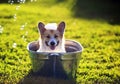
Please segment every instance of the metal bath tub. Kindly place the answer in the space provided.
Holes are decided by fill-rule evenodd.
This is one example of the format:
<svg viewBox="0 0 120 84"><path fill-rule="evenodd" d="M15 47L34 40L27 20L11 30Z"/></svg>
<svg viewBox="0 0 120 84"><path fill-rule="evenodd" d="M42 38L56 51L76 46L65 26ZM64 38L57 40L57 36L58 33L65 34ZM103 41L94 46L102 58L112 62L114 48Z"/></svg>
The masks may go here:
<svg viewBox="0 0 120 84"><path fill-rule="evenodd" d="M38 41L35 41L28 44L27 48L29 52L32 64L32 69L34 73L35 74L41 76L47 77L51 77L63 79L75 79L76 77L76 73L78 66L79 61L81 56L81 51L82 53L83 48L81 44L75 41L71 40L67 40L66 39L65 44L66 53L50 53L40 52L36 52L37 49L38 51L39 45Z"/></svg>

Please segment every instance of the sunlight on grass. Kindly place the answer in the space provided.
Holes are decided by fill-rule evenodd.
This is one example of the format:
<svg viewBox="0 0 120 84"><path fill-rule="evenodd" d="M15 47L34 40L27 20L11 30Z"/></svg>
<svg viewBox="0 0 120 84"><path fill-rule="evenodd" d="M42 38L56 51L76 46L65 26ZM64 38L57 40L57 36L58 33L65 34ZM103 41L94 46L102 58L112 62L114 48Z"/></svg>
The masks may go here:
<svg viewBox="0 0 120 84"><path fill-rule="evenodd" d="M72 39L78 41L83 45L84 49L79 65L77 77L77 82L80 83L119 83L120 81L120 72L119 74L120 68L120 25L113 25L107 24L109 23L104 20L96 20L98 19L93 20L81 18L76 18L72 16L73 12L72 10L71 12L72 5L71 5L73 1L71 0L67 0L58 3L53 0L48 4L47 5L47 0L43 1L44 0L40 0L37 4L37 2L34 3L28 2L24 4L12 4L14 5L6 4L0 4L0 83L10 84L11 83L17 83L28 74L31 69L31 63L28 52L26 48L27 44L32 41L37 40L39 36L37 26L38 22L41 21L45 23L54 22L59 23L60 21L64 21L66 22L66 26L65 35L66 39ZM67 1L69 3L66 5Z"/></svg>

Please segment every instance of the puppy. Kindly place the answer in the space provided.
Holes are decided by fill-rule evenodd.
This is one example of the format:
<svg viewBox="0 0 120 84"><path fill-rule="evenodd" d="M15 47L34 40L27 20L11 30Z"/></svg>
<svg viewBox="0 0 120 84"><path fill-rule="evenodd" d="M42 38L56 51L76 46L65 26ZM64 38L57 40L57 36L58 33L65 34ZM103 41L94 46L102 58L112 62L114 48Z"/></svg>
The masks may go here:
<svg viewBox="0 0 120 84"><path fill-rule="evenodd" d="M46 25L45 25L41 22L39 22L38 27L39 32L40 34L39 45L40 45L38 50L36 51L39 52L64 52L62 53L66 52L65 49L65 45L64 34L65 26L65 22L61 22L57 25L56 23L50 23Z"/></svg>

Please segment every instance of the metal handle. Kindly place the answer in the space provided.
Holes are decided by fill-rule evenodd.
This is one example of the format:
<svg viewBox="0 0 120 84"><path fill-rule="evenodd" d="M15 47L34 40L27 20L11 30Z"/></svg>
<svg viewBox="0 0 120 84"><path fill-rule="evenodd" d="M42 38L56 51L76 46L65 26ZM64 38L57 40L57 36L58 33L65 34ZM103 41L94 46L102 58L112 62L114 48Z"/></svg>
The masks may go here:
<svg viewBox="0 0 120 84"><path fill-rule="evenodd" d="M48 54L48 56L61 56L63 54L57 53L52 53Z"/></svg>

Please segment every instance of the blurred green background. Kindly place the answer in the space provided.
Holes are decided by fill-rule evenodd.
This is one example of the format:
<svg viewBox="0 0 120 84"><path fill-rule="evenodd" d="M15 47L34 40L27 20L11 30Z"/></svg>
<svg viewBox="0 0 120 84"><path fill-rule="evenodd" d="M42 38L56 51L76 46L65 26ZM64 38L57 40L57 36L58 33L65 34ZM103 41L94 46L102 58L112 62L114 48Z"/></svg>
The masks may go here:
<svg viewBox="0 0 120 84"><path fill-rule="evenodd" d="M38 22L43 21L41 22L47 23L54 22L59 23L60 21L64 21L66 22L66 26L65 35L66 39L71 39L75 40L79 42L83 45L84 48L79 65L77 76L77 80L78 84L85 83L92 83L105 84L109 83L114 84L119 84L120 82L120 11L119 13L120 7L120 1L118 0L1 0L0 3L0 84L15 84L20 82L24 77L28 75L31 70L31 63L28 52L26 48L27 44L32 41L37 40L38 40L39 35L37 27ZM42 84L50 84L50 82L46 83L39 83Z"/></svg>

